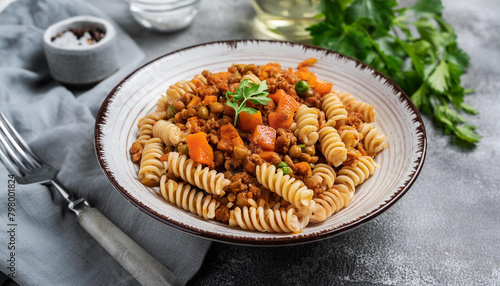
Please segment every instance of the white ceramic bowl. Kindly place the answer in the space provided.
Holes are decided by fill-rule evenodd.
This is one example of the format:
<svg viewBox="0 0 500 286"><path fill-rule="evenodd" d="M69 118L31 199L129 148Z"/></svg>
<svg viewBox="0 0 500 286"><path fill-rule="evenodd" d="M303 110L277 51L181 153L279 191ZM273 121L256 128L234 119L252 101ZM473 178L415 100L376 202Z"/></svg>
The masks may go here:
<svg viewBox="0 0 500 286"><path fill-rule="evenodd" d="M251 40L242 40L210 43L186 48L166 55L147 64L125 78L109 95L104 102L98 115L95 128L96 152L102 168L114 186L127 200L152 217L168 225L195 235L226 242L256 245L280 245L307 242L329 237L349 230L375 217L387 209L411 187L419 173L424 161L426 150L425 129L419 114L407 95L389 79L367 65L337 53L316 47L286 42ZM189 79L206 69L214 72L226 70L232 63L247 63L264 64L270 62L278 62L284 67L296 67L298 63L309 57L317 57L318 63L310 69L322 79L333 82L335 88L350 92L359 99L371 103L377 111L376 126L387 135L389 148L377 155L376 162L381 165L372 177L358 187L352 203L347 207L320 224L310 224L299 234L278 234L247 231L214 221L207 221L167 203L160 195L158 188L149 188L141 184L137 178L138 167L132 163L128 150L136 138L138 120L154 110L158 99L169 86L183 79Z"/></svg>
<svg viewBox="0 0 500 286"><path fill-rule="evenodd" d="M116 46L116 31L112 24L101 18L90 16L78 16L63 20L54 24L47 28L43 36L45 53L51 74L54 79L65 84L74 85L85 85L94 84L102 80L110 75L118 69L118 60ZM105 36L98 42L94 44L86 46L66 47L60 47L50 40L59 33L64 32L72 28L84 28L92 26L105 30Z"/></svg>

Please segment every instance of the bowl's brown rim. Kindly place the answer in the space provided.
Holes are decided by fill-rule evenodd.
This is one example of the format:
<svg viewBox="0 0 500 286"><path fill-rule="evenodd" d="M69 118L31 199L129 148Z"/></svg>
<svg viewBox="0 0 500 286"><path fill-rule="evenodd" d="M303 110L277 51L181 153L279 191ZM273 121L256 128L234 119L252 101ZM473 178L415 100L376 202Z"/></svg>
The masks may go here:
<svg viewBox="0 0 500 286"><path fill-rule="evenodd" d="M413 103L403 90L390 79L374 68L362 62L345 55L336 52L312 45L273 40L260 40L249 39L245 40L236 40L216 41L199 44L183 48L164 55L150 61L137 69L123 79L108 95L103 102L96 118L94 137L96 154L101 168L109 180L118 192L126 199L140 210L159 221L172 227L190 234L217 241L237 244L266 246L267 245L286 245L297 244L316 241L337 235L350 230L376 217L385 211L403 196L411 187L420 173L425 160L427 147L426 131L421 116ZM347 59L355 62L362 70L366 69L373 70L373 77L380 77L386 80L386 83L392 87L394 94L400 94L400 100L406 102L410 108L412 113L416 116L414 123L418 122L416 129L418 144L418 149L416 152L420 154L416 161L418 162L410 175L409 180L394 193L391 198L377 208L351 222L339 226L335 228L304 236L285 235L277 237L262 238L244 237L216 233L181 223L172 219L167 218L159 214L132 197L128 193L107 170L107 165L104 159L103 149L100 138L103 135L101 127L106 121L105 115L111 102L117 91L131 76L154 62L158 60L176 53L202 46L216 45L225 44L233 48L237 48L238 44L248 43L247 42L283 44L293 46L300 46L307 50L310 49L321 51L328 55L333 54L340 58Z"/></svg>

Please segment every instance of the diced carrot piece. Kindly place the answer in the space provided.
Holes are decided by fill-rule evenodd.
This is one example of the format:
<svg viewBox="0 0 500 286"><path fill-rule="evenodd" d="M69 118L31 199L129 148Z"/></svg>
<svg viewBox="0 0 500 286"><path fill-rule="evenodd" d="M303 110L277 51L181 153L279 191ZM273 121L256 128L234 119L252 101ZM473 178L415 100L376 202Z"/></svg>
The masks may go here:
<svg viewBox="0 0 500 286"><path fill-rule="evenodd" d="M279 159L279 155L276 152L272 151L264 151L259 154L262 159L269 162L274 158L275 158L278 156Z"/></svg>
<svg viewBox="0 0 500 286"><path fill-rule="evenodd" d="M203 100L203 104L208 106L209 105L212 103L217 102L218 99L217 96L205 96L205 98Z"/></svg>
<svg viewBox="0 0 500 286"><path fill-rule="evenodd" d="M164 154L164 155L160 157L160 160L161 162L168 161L169 154Z"/></svg>
<svg viewBox="0 0 500 286"><path fill-rule="evenodd" d="M303 67L307 67L312 66L317 63L317 59L315 58L309 58L305 60L300 63L299 62L298 69L301 69Z"/></svg>
<svg viewBox="0 0 500 286"><path fill-rule="evenodd" d="M237 137L233 139L232 138L232 143L233 147L238 146L244 146L244 143L242 139L240 138L242 137L237 136L239 137Z"/></svg>
<svg viewBox="0 0 500 286"><path fill-rule="evenodd" d="M316 75L314 73L310 72L309 72L307 67L302 67L304 68L301 68L297 71L294 73L302 80L304 80L309 82L311 79L316 78Z"/></svg>
<svg viewBox="0 0 500 286"><path fill-rule="evenodd" d="M212 148L209 144L207 140L207 134L203 132L192 134L186 137L186 141L189 149L189 155L196 163L200 163L208 165L212 165L214 161L214 153Z"/></svg>
<svg viewBox="0 0 500 286"><path fill-rule="evenodd" d="M273 151L275 146L276 133L276 129L273 128L268 126L262 125L258 125L255 129L251 137L251 142L257 145L260 145L264 150Z"/></svg>
<svg viewBox="0 0 500 286"><path fill-rule="evenodd" d="M270 112L268 116L268 121L270 126L274 128L290 128L294 121L293 118L293 112L291 116L280 112Z"/></svg>
<svg viewBox="0 0 500 286"><path fill-rule="evenodd" d="M307 81L309 85L311 88L315 88L318 84L318 80L315 76L314 78L312 78Z"/></svg>
<svg viewBox="0 0 500 286"><path fill-rule="evenodd" d="M272 112L268 114L269 125L274 128L289 128L293 123L293 117L296 110L300 107L300 103L295 100L294 98L287 94L283 90L279 89L275 94L269 95L275 102L277 101L278 106L276 112Z"/></svg>
<svg viewBox="0 0 500 286"><path fill-rule="evenodd" d="M280 99L285 95L286 95L286 92L284 90L280 89L273 94L269 94L268 97L269 97L277 104L278 104Z"/></svg>
<svg viewBox="0 0 500 286"><path fill-rule="evenodd" d="M280 112L284 114L291 115L292 115L293 118L293 113L300 107L300 103L295 100L294 98L287 94L283 94L285 95L280 98L277 109L277 112Z"/></svg>
<svg viewBox="0 0 500 286"><path fill-rule="evenodd" d="M190 107L194 107L198 105L201 101L201 98L196 96L189 102L190 103L186 106L189 108Z"/></svg>
<svg viewBox="0 0 500 286"><path fill-rule="evenodd" d="M205 84L200 80L196 78L194 79L191 80L191 81L197 88Z"/></svg>
<svg viewBox="0 0 500 286"><path fill-rule="evenodd" d="M233 142L233 140L237 138L241 141L236 140L235 142L239 144L240 142L243 143L236 128L231 124L225 124L227 125L223 125L220 129L220 139L217 146L217 149L224 151L231 151L233 146L235 146Z"/></svg>
<svg viewBox="0 0 500 286"><path fill-rule="evenodd" d="M262 124L262 115L260 111L254 114L250 114L244 111L239 113L238 118L238 123L241 129L248 131L253 131L257 126Z"/></svg>
<svg viewBox="0 0 500 286"><path fill-rule="evenodd" d="M261 71L265 71L267 72L273 69L281 69L281 65L278 63L269 63L263 66L261 66Z"/></svg>
<svg viewBox="0 0 500 286"><path fill-rule="evenodd" d="M324 95L330 92L332 88L333 84L332 83L320 80L318 80L318 84L316 84L315 88L314 86L314 90L322 95Z"/></svg>
<svg viewBox="0 0 500 286"><path fill-rule="evenodd" d="M268 72L266 71L261 71L261 76L260 74L259 78L261 81L267 79L268 77Z"/></svg>
<svg viewBox="0 0 500 286"><path fill-rule="evenodd" d="M214 74L217 78L223 81L227 81L231 75L231 73L227 72L221 72Z"/></svg>
<svg viewBox="0 0 500 286"><path fill-rule="evenodd" d="M303 174L305 175L311 171L311 167L310 167L309 163L305 162L298 162L300 163L295 163L294 166L297 170L298 173Z"/></svg>

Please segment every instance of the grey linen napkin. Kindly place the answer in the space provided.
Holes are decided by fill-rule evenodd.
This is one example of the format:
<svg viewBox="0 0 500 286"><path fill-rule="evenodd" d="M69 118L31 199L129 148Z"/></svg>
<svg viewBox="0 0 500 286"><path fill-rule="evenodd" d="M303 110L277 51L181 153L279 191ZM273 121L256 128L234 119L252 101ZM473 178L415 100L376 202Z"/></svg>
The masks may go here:
<svg viewBox="0 0 500 286"><path fill-rule="evenodd" d="M134 42L116 24L120 66L120 70L91 89L75 94L51 79L43 51L42 36L44 31L50 24L74 15L92 15L104 18L113 23L108 17L87 3L76 1L51 1L21 0L12 4L0 14L0 111L4 113L39 156L59 170L58 179L78 197L85 197L114 223L186 283L198 270L210 245L209 241L194 237L168 227L144 214L130 204L115 191L98 166L94 150L93 136L95 117L101 103L110 90L139 64L144 56ZM46 187L39 185L16 185L15 229L15 250L8 250L9 234L7 203L8 172L0 165L0 261L1 271L10 274L9 264L10 252L15 252L15 281L22 285L132 285L138 283L76 223L75 215L66 209L58 195L50 192Z"/></svg>

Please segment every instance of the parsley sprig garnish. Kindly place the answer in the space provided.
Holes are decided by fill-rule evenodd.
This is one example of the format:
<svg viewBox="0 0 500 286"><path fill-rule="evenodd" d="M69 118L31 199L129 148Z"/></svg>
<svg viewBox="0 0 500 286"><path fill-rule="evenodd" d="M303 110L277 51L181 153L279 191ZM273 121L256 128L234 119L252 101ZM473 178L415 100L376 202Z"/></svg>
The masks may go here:
<svg viewBox="0 0 500 286"><path fill-rule="evenodd" d="M459 138L468 142L477 143L481 137L475 133L475 127L467 124L465 119L459 114L460 110L470 114L478 114L477 110L464 102L465 95L473 91L462 87L460 77L469 65L469 57L457 45L455 31L442 17L443 7L440 0L419 0L414 6L398 9L396 0L321 0L321 7L324 17L323 21L308 28L312 37L312 43L351 56L372 66L394 80L411 98L414 103L421 111L430 115L443 125L446 133L453 133Z"/></svg>
<svg viewBox="0 0 500 286"><path fill-rule="evenodd" d="M254 114L258 112L256 109L245 106L247 100L255 104L259 104L266 105L272 99L266 96L270 93L267 92L268 87L266 81L266 80L260 82L260 84L255 84L247 79L243 79L240 83L238 87L234 93L227 91L226 94L226 104L234 109L235 111L234 125L236 126L237 122L238 114L244 111L250 114ZM232 96L231 98L228 96Z"/></svg>

